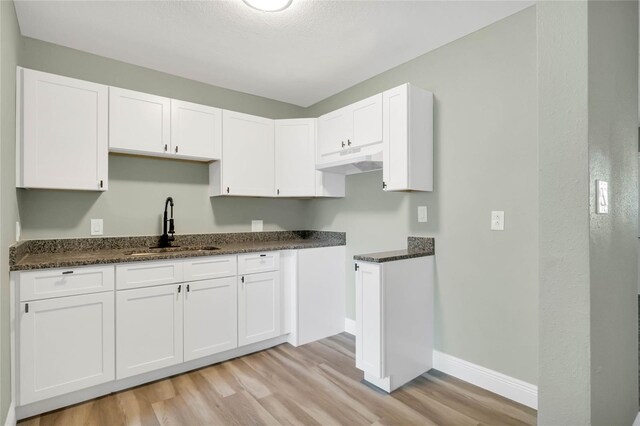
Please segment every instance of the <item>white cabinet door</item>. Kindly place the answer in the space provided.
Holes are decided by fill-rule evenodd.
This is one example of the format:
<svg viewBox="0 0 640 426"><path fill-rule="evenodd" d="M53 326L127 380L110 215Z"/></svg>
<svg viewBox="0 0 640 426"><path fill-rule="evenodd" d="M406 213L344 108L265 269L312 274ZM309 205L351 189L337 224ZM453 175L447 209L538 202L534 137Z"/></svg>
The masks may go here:
<svg viewBox="0 0 640 426"><path fill-rule="evenodd" d="M276 194L280 196L297 197L312 197L316 195L315 147L316 119L294 119L290 120L275 120L275 167L276 173L275 178Z"/></svg>
<svg viewBox="0 0 640 426"><path fill-rule="evenodd" d="M383 97L383 188L388 191L433 191L433 94L423 89L407 84L385 91Z"/></svg>
<svg viewBox="0 0 640 426"><path fill-rule="evenodd" d="M382 142L382 94L378 94L351 105L353 125L353 132L352 137L348 142L348 146L353 147L363 147L377 144Z"/></svg>
<svg viewBox="0 0 640 426"><path fill-rule="evenodd" d="M170 99L154 95L113 87L109 87L109 150L126 153L156 155L170 152Z"/></svg>
<svg viewBox="0 0 640 426"><path fill-rule="evenodd" d="M222 148L222 109L171 99L171 152L181 157L208 160L220 159Z"/></svg>
<svg viewBox="0 0 640 426"><path fill-rule="evenodd" d="M167 285L136 289L116 291L117 331L116 359L117 363L117 378L120 379L181 363L183 359L183 332L182 295L184 284Z"/></svg>
<svg viewBox="0 0 640 426"><path fill-rule="evenodd" d="M41 72L18 68L17 123L17 187L103 191L107 190L108 158L108 87L102 85Z"/></svg>
<svg viewBox="0 0 640 426"><path fill-rule="evenodd" d="M186 283L186 292L184 298L184 362L232 349L237 347L237 277L232 277L223 278Z"/></svg>
<svg viewBox="0 0 640 426"><path fill-rule="evenodd" d="M382 278L380 265L363 262L358 262L356 276L356 367L379 378L383 377L382 372L382 300Z"/></svg>
<svg viewBox="0 0 640 426"><path fill-rule="evenodd" d="M353 138L352 133L353 119L351 107L348 106L324 115L318 118L318 140L316 158L316 163L320 164L331 160L335 154L347 147L347 142Z"/></svg>
<svg viewBox="0 0 640 426"><path fill-rule="evenodd" d="M275 158L274 135L274 120L230 111L223 110L223 152L224 158L221 165L222 169L222 195L269 196L275 196Z"/></svg>
<svg viewBox="0 0 640 426"><path fill-rule="evenodd" d="M64 297L21 303L18 315L19 325L19 384L20 398L17 405L23 405L60 395L114 380L114 299L113 292Z"/></svg>
<svg viewBox="0 0 640 426"><path fill-rule="evenodd" d="M280 306L280 285L279 272L267 272L257 274L245 275L238 277L238 345L242 346L275 337L280 335L280 321L281 317Z"/></svg>

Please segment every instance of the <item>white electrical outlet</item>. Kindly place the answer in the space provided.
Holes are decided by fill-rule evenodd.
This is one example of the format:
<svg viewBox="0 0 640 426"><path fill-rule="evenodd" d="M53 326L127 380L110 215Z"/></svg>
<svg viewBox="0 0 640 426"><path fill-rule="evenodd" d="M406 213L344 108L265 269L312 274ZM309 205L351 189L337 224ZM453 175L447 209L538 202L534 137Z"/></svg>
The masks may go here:
<svg viewBox="0 0 640 426"><path fill-rule="evenodd" d="M504 230L504 211L492 211L491 214L491 230L502 231Z"/></svg>
<svg viewBox="0 0 640 426"><path fill-rule="evenodd" d="M427 214L427 206L418 206L418 222L427 222L428 217Z"/></svg>
<svg viewBox="0 0 640 426"><path fill-rule="evenodd" d="M103 219L91 219L91 234L92 236L103 235Z"/></svg>
<svg viewBox="0 0 640 426"><path fill-rule="evenodd" d="M262 232L263 230L263 220L252 220L251 223L251 228L252 232Z"/></svg>
<svg viewBox="0 0 640 426"><path fill-rule="evenodd" d="M596 211L597 214L608 214L609 209L608 190L608 182L599 180L597 180L596 183L597 194Z"/></svg>

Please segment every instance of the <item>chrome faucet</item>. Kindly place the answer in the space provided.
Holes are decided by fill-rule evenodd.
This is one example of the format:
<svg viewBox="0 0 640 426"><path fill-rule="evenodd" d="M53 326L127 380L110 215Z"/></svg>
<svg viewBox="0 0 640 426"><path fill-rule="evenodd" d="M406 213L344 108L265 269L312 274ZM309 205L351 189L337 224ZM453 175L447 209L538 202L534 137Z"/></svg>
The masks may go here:
<svg viewBox="0 0 640 426"><path fill-rule="evenodd" d="M164 212L163 219L163 233L160 240L160 247L169 247L175 239L174 234L175 234L173 214L173 209L174 205L172 197L168 197L165 202ZM169 205L171 208L171 216L172 217L168 218L168 210ZM166 229L168 224L168 230Z"/></svg>

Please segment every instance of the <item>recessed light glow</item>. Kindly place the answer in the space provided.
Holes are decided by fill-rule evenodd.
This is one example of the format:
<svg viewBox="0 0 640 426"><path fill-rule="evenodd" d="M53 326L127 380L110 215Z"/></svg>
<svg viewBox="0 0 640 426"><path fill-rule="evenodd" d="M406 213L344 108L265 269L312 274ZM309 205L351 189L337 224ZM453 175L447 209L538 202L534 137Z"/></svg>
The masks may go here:
<svg viewBox="0 0 640 426"><path fill-rule="evenodd" d="M253 8L261 11L272 12L276 12L281 11L289 7L293 0L243 0L246 4Z"/></svg>

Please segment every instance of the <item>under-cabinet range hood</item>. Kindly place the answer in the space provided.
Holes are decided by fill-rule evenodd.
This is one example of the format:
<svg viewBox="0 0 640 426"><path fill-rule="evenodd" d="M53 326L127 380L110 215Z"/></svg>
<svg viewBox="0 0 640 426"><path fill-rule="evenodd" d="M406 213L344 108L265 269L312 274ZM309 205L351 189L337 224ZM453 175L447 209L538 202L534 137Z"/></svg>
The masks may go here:
<svg viewBox="0 0 640 426"><path fill-rule="evenodd" d="M340 154L345 156L345 158L322 164L316 165L316 170L326 172L338 174L348 175L372 171L377 170L381 170L383 166L383 156L382 151L372 152L370 151L355 155L353 151L351 152L345 150L344 154Z"/></svg>

